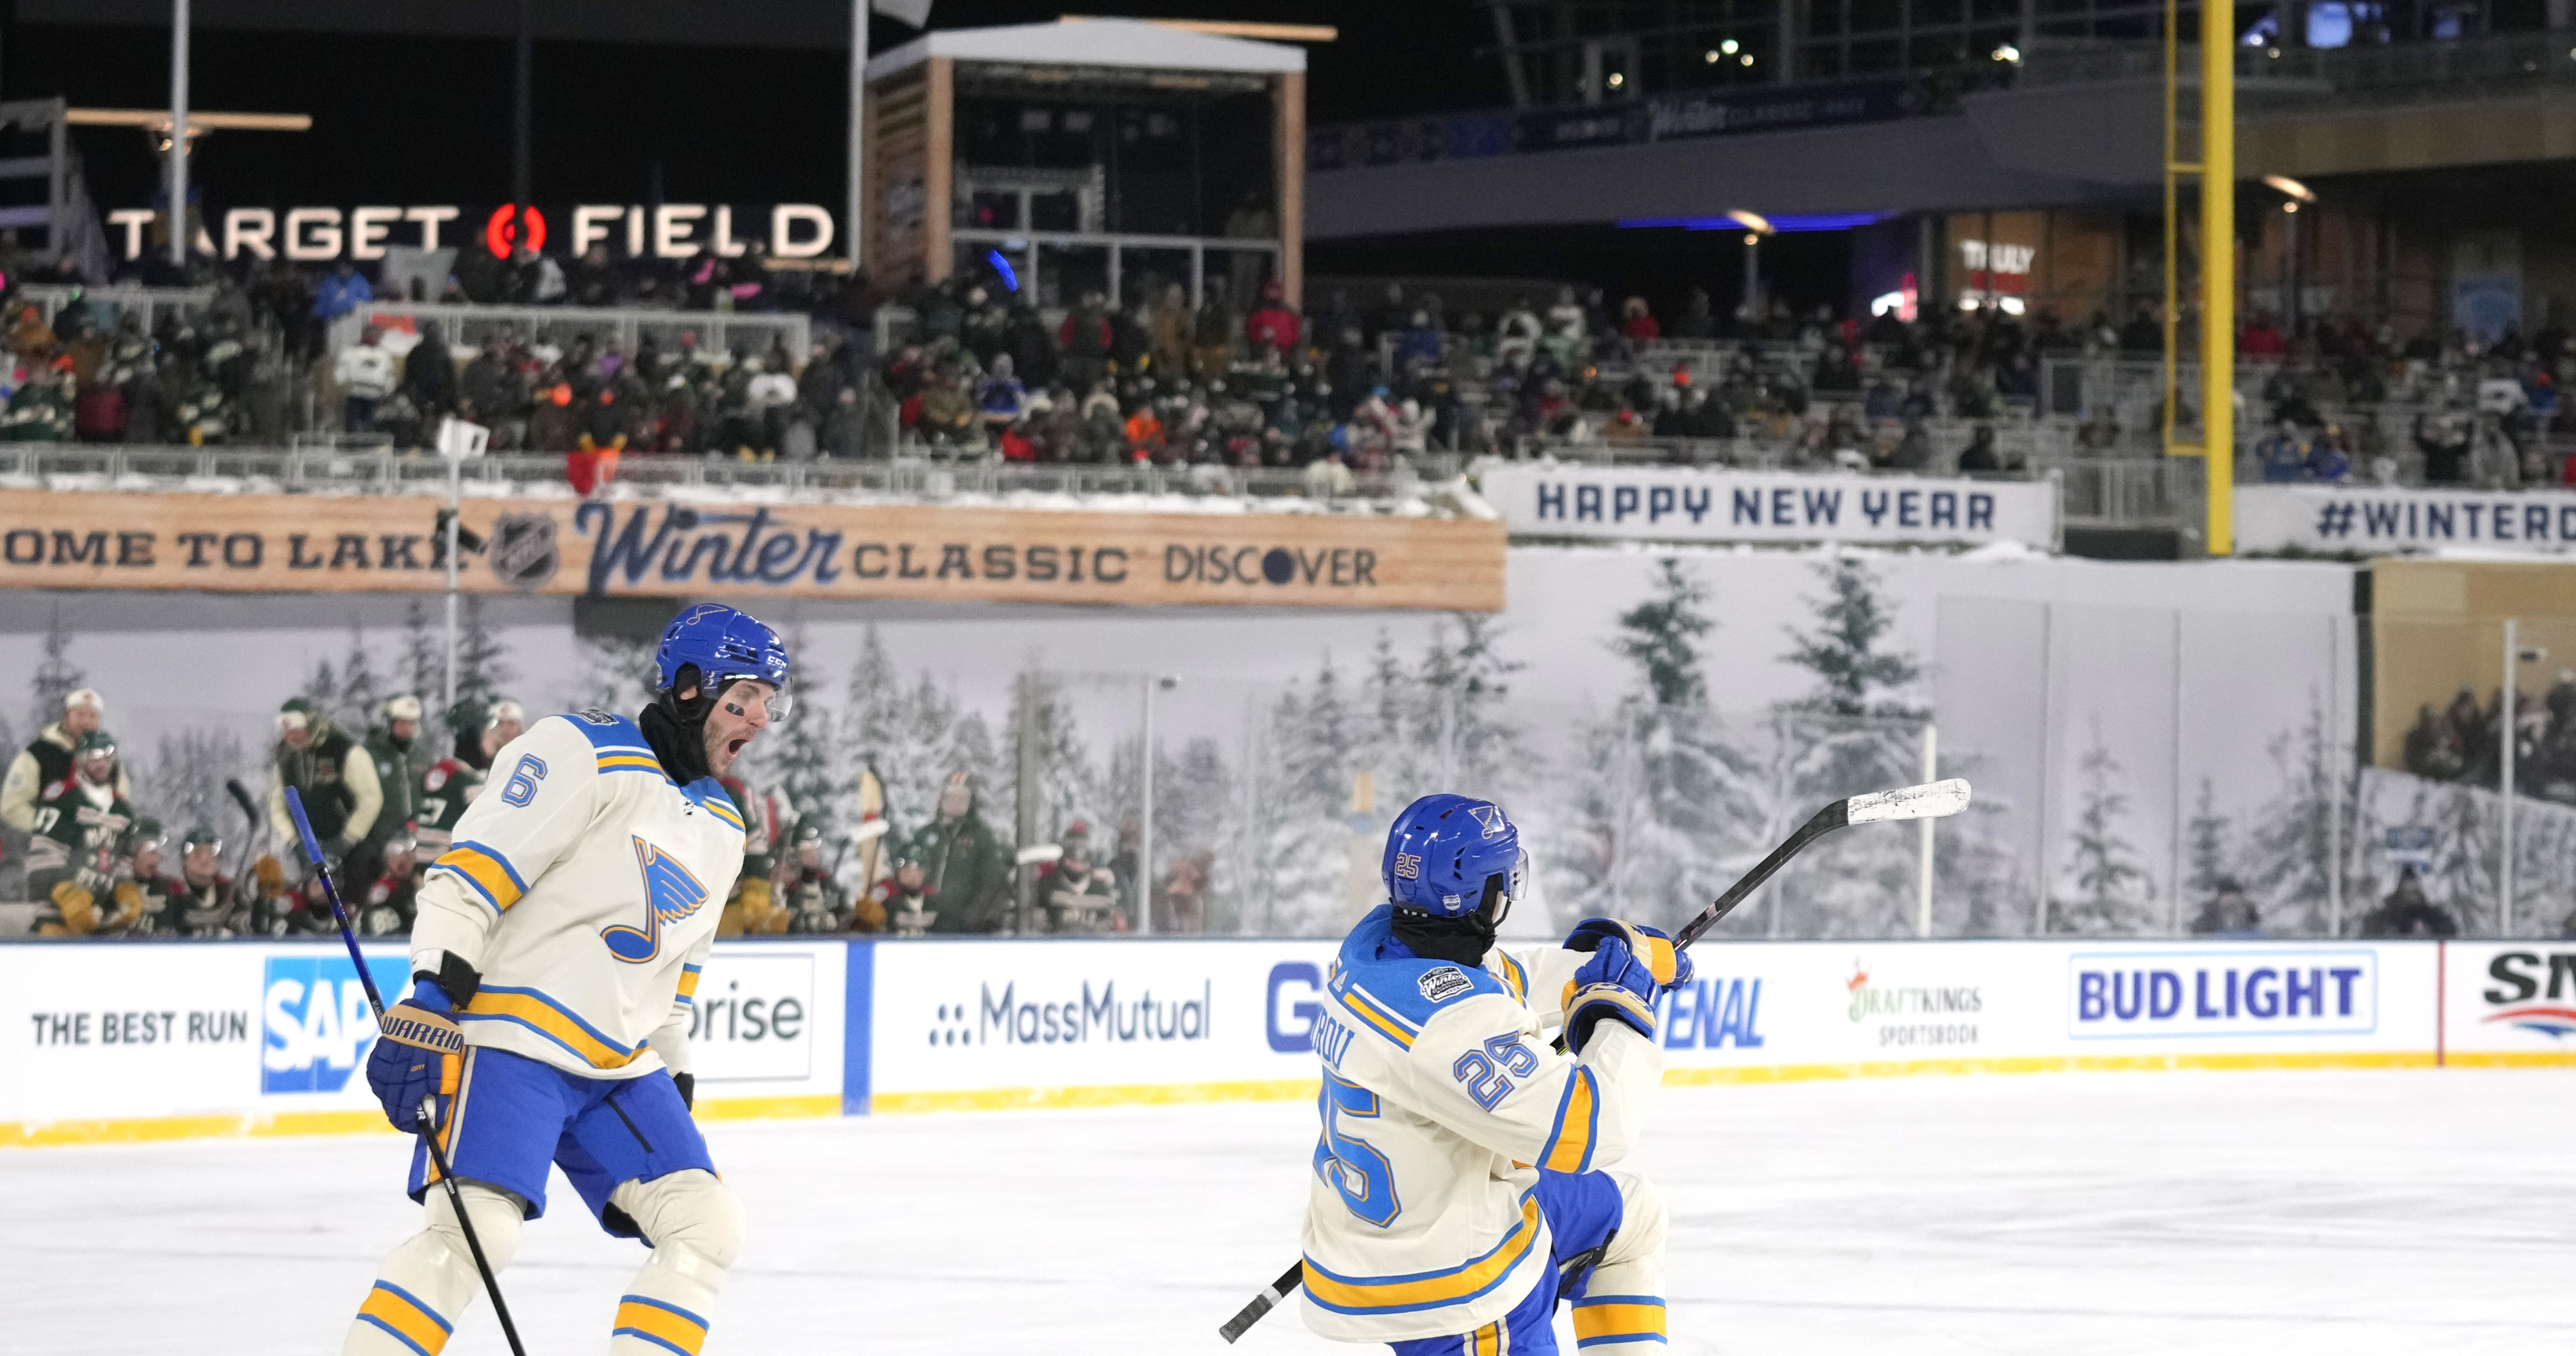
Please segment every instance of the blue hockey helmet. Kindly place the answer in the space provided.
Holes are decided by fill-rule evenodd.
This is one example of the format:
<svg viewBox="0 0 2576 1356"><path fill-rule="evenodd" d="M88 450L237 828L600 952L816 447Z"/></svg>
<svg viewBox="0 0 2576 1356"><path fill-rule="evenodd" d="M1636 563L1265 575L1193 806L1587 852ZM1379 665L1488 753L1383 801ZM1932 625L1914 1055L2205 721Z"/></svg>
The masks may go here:
<svg viewBox="0 0 2576 1356"><path fill-rule="evenodd" d="M777 631L748 614L721 604L696 604L685 609L665 631L656 654L659 683L667 691L678 686L684 666L696 667L703 697L719 696L730 683L745 679L765 682L780 690L769 702L772 717L785 717L790 659Z"/></svg>
<svg viewBox="0 0 2576 1356"><path fill-rule="evenodd" d="M1491 920L1498 921L1524 889L1528 864L1515 826L1495 802L1444 792L1419 798L1396 817L1390 829L1381 872L1391 901L1400 908L1414 909L1445 917L1468 917L1492 905Z"/></svg>

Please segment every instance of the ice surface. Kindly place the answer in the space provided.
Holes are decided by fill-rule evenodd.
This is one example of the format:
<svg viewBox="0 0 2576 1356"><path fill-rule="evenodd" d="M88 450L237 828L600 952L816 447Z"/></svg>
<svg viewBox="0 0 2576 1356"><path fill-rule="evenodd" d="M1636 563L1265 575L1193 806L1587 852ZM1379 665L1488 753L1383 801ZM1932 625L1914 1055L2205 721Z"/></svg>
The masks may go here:
<svg viewBox="0 0 2576 1356"><path fill-rule="evenodd" d="M2576 1192L2566 1168L2576 1071L2186 1073L1930 1079L1669 1090L1638 1160L1673 1202L1672 1350L1737 1354L2408 1353L2565 1350L2576 1325ZM707 1356L820 1352L1219 1353L1214 1328L1290 1259L1314 1127L1308 1106L1283 1104L711 1126L716 1159L745 1197L754 1233L714 1325ZM395 1192L406 1144L389 1136L0 1152L0 1352L231 1355L332 1352L380 1254L413 1229L416 1211ZM610 1313L642 1250L601 1236L558 1177L551 1215L531 1225L505 1284L532 1356L603 1351ZM1254 1353L1364 1351L1313 1340L1286 1309L1267 1318L1237 1350ZM504 1346L480 1303L447 1352L488 1356Z"/></svg>

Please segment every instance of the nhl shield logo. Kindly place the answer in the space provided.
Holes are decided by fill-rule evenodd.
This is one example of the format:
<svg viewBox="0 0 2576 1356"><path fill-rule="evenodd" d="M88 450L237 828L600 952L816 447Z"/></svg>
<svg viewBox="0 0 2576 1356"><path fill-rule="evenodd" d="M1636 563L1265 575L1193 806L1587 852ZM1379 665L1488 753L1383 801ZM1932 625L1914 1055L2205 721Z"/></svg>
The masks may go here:
<svg viewBox="0 0 2576 1356"><path fill-rule="evenodd" d="M490 560L493 574L515 590L526 592L536 590L552 579L560 563L555 523L549 514L536 513L500 516L494 525Z"/></svg>

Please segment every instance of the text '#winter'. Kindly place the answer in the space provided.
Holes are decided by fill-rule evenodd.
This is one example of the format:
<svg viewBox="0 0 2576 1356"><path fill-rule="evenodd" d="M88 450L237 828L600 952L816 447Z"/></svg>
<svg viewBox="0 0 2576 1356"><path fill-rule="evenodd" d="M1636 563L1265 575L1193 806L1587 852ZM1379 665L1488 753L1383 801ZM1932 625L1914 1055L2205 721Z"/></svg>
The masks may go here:
<svg viewBox="0 0 2576 1356"><path fill-rule="evenodd" d="M1560 483L1541 480L1534 486L1537 521L1663 524L1787 529L1833 529L1995 531L1996 497L1991 492L1909 488L1851 490L1842 486L1718 486Z"/></svg>
<svg viewBox="0 0 2576 1356"><path fill-rule="evenodd" d="M2327 544L2536 543L2560 546L2576 544L2576 499L2565 495L2451 496L2406 490L2406 498L2334 498L2318 506L2313 524L2316 537Z"/></svg>
<svg viewBox="0 0 2576 1356"><path fill-rule="evenodd" d="M2069 958L2068 1017L2070 1035L2077 1039L2254 1035L2365 1034L2376 1030L2377 955L2369 950L2337 950L2214 953L2079 953Z"/></svg>

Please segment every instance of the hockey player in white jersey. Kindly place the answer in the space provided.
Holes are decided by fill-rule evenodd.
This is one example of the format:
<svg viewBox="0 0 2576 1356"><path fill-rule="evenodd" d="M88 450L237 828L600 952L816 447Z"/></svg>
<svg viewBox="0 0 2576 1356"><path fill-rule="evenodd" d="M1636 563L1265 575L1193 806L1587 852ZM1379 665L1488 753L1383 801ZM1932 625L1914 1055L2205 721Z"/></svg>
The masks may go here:
<svg viewBox="0 0 2576 1356"><path fill-rule="evenodd" d="M388 1012L367 1073L395 1128L416 1133L423 1099L436 1094L433 1129L457 1179L475 1234L496 1272L514 1255L522 1221L544 1213L549 1168L557 1165L610 1234L641 1238L652 1251L617 1305L609 1345L615 1356L697 1356L745 1227L736 1197L718 1178L690 1114L689 1016L699 976L745 853L745 824L716 778L783 709L790 660L773 629L727 606L697 605L672 622L658 648L660 692L638 720L597 712L543 719L497 752L490 787L466 812L420 888L411 957L416 983L409 999ZM437 1356L478 1287L478 1274L445 1192L428 1197L426 1227L387 1256L343 1343L346 1356ZM425 1147L414 1150L408 1193L419 1202L433 1181ZM426 1031L444 1039L402 1044L399 1033ZM439 1049L462 1031L462 1055Z"/></svg>
<svg viewBox="0 0 2576 1356"><path fill-rule="evenodd" d="M1637 1139L1662 1072L1654 1019L1659 994L1690 979L1689 958L1656 930L1598 918L1579 924L1564 944L1516 956L1494 947L1495 930L1521 890L1528 866L1515 827L1494 803L1446 793L1417 800L1393 822L1381 867L1389 901L1366 916L1343 943L1313 1037L1322 1065L1321 1126L1303 1235L1303 1314L1310 1331L1341 1341L1389 1343L1399 1356L1539 1356L1557 1351L1552 1324L1558 1301L1569 1299L1579 1348L1634 1351L1665 1342L1663 1264L1666 1210L1649 1182L1616 1166ZM1568 1053L1554 1052L1542 1032L1561 1020Z"/></svg>

